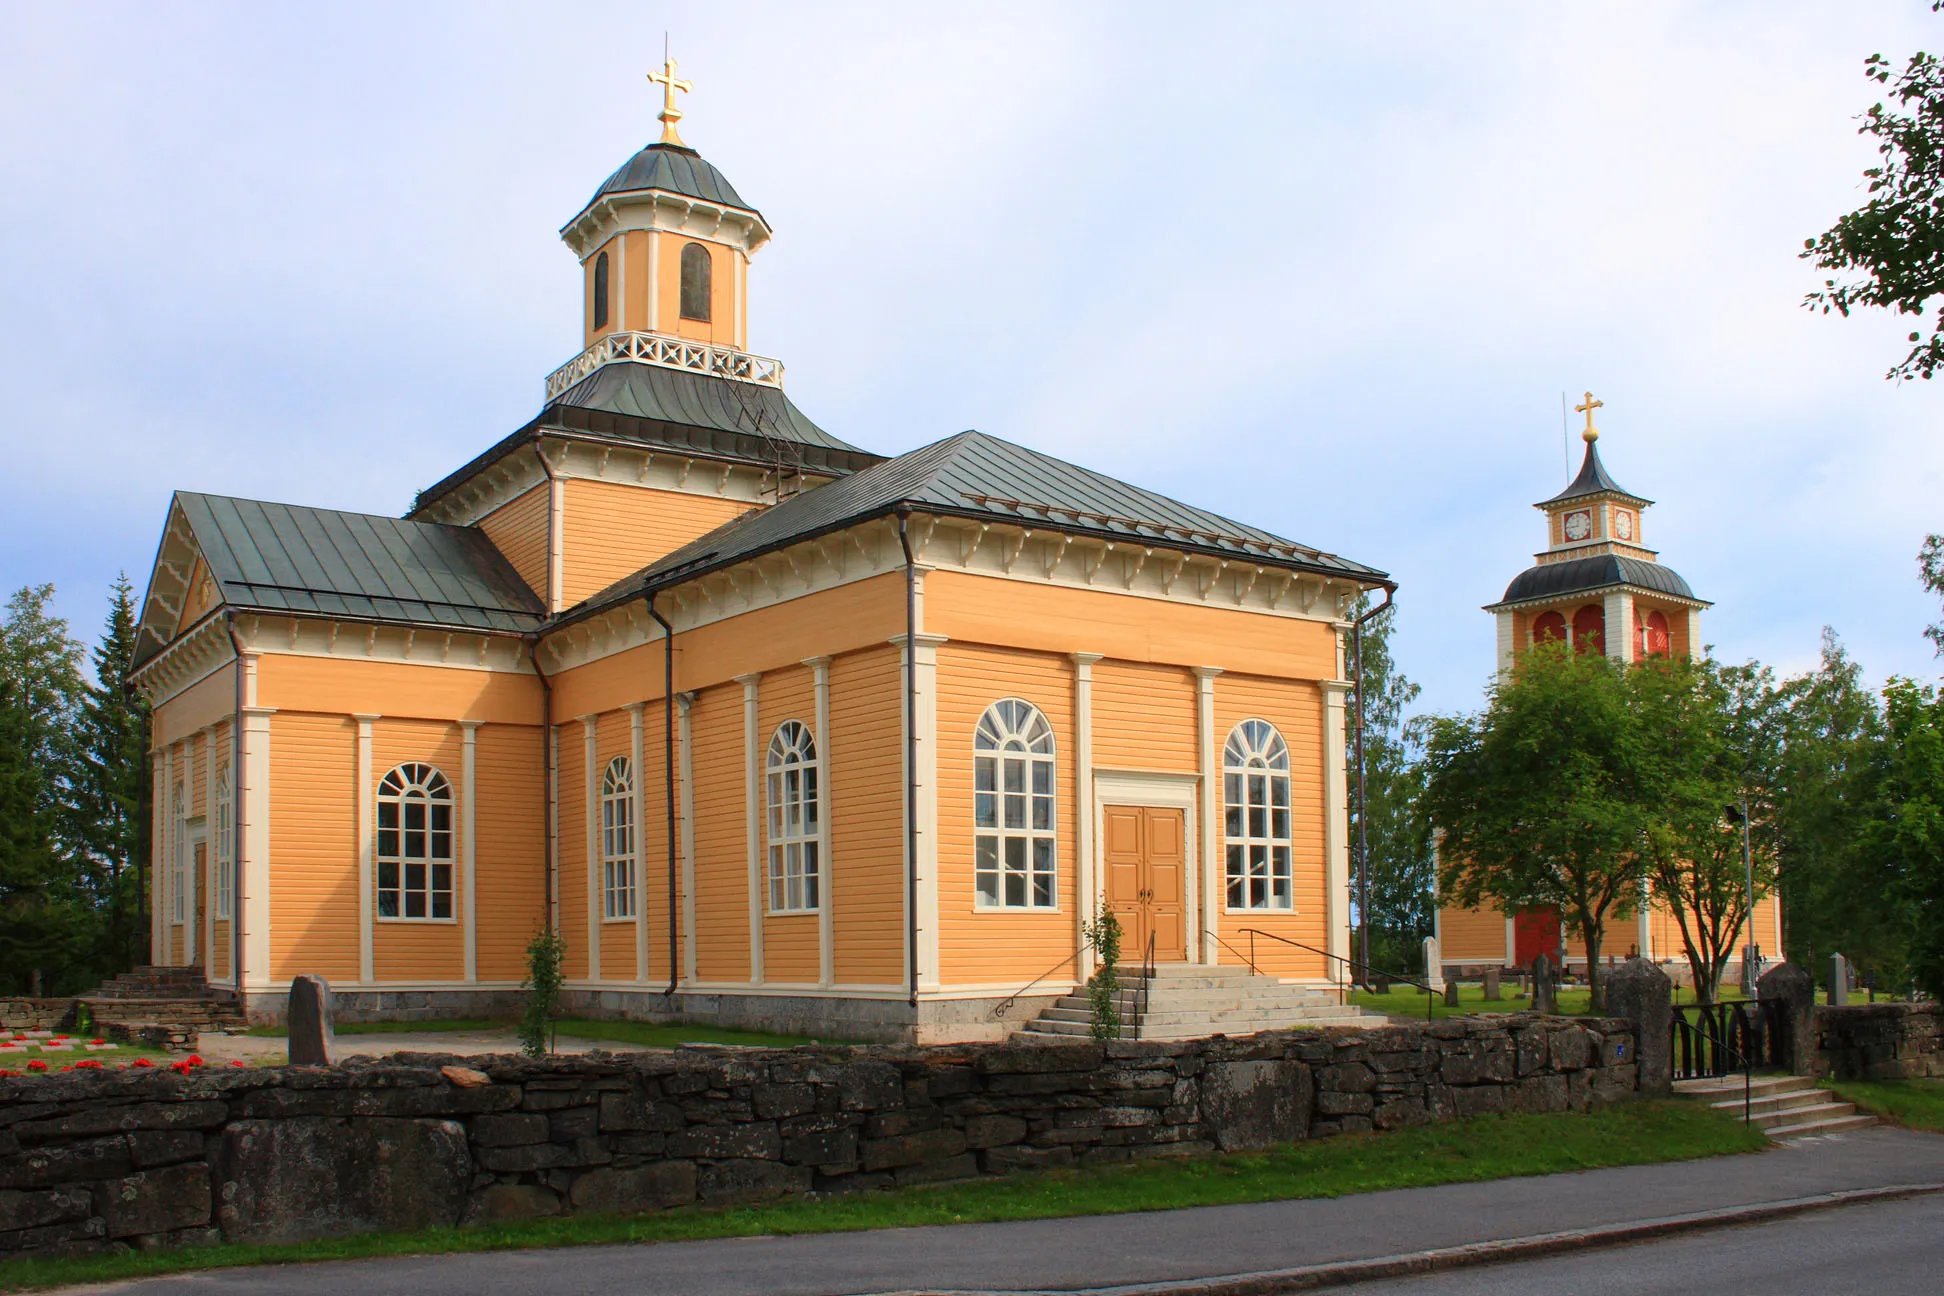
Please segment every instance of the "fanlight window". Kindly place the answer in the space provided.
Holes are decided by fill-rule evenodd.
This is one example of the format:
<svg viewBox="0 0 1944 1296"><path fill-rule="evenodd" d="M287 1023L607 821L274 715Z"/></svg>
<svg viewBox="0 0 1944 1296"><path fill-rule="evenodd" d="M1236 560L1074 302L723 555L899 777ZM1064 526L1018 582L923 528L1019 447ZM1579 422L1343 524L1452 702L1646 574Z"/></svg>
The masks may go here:
<svg viewBox="0 0 1944 1296"><path fill-rule="evenodd" d="M767 748L766 773L770 910L782 912L816 910L820 903L820 855L821 809L816 746L812 731L798 720L785 721L775 732Z"/></svg>
<svg viewBox="0 0 1944 1296"><path fill-rule="evenodd" d="M601 807L604 914L607 920L623 920L633 918L636 912L636 859L637 841L633 771L628 757L615 757L607 766L601 785Z"/></svg>
<svg viewBox="0 0 1944 1296"><path fill-rule="evenodd" d="M215 895L215 918L226 920L232 918L234 890L234 835L232 767L227 760L218 765L215 780L214 819L216 876Z"/></svg>
<svg viewBox="0 0 1944 1296"><path fill-rule="evenodd" d="M1224 776L1227 906L1231 909L1289 909L1293 908L1289 757L1285 742L1273 726L1264 720L1248 719L1235 726L1224 748Z"/></svg>
<svg viewBox="0 0 1944 1296"><path fill-rule="evenodd" d="M1008 908L1053 908L1056 904L1056 813L1054 789L1054 736L1041 710L1020 699L1001 699L986 710L975 730L975 879L978 904Z"/></svg>
<svg viewBox="0 0 1944 1296"><path fill-rule="evenodd" d="M453 916L453 799L447 778L430 764L408 763L391 770L379 784L377 803L377 911L380 918L450 920Z"/></svg>
<svg viewBox="0 0 1944 1296"><path fill-rule="evenodd" d="M593 314L592 327L596 330L606 327L609 318L610 272L609 254L603 250L596 258L593 277Z"/></svg>
<svg viewBox="0 0 1944 1296"><path fill-rule="evenodd" d="M680 267L680 315L682 319L709 322L711 318L712 263L708 249L699 243L691 242L682 248Z"/></svg>

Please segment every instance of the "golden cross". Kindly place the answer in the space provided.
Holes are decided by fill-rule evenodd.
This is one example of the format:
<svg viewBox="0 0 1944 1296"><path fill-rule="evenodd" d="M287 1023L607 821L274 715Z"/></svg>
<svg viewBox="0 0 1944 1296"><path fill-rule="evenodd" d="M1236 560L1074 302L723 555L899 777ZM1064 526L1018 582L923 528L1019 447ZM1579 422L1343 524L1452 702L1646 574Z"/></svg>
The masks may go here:
<svg viewBox="0 0 1944 1296"><path fill-rule="evenodd" d="M1586 426L1582 433L1583 439L1590 444L1597 440L1599 433L1593 422L1593 410L1603 407L1604 402L1595 399L1589 390L1585 395L1585 402L1574 407L1575 411L1584 413L1586 417Z"/></svg>
<svg viewBox="0 0 1944 1296"><path fill-rule="evenodd" d="M676 91L692 92L693 83L676 77L677 63L672 57L666 57L663 71L648 73L648 80L664 87L664 105L659 117L665 128L660 143L685 147L678 134L676 124L683 115L675 101Z"/></svg>

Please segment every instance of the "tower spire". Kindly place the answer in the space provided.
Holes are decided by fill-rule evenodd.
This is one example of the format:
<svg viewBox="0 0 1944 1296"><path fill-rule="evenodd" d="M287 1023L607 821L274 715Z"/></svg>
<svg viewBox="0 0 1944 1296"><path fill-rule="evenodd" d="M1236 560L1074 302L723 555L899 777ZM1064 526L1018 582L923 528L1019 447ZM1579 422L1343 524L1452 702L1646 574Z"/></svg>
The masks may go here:
<svg viewBox="0 0 1944 1296"><path fill-rule="evenodd" d="M683 114L676 104L675 96L678 91L686 93L693 91L693 82L677 78L677 62L668 55L665 40L665 57L663 69L647 74L650 81L663 87L664 103L659 119L663 124L663 132L660 143L686 147L678 134L677 125Z"/></svg>

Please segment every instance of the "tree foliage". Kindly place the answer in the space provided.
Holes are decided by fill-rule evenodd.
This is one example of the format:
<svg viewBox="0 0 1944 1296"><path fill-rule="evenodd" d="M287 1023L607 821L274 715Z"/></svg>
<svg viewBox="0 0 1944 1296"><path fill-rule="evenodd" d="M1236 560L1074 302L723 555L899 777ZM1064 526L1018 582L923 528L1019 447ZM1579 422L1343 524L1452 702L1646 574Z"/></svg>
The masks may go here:
<svg viewBox="0 0 1944 1296"><path fill-rule="evenodd" d="M1920 578L1925 588L1933 594L1944 598L1944 534L1933 533L1927 536L1920 549L1919 556ZM1925 635L1933 644L1939 655L1944 655L1944 615L1939 622L1926 628Z"/></svg>
<svg viewBox="0 0 1944 1296"><path fill-rule="evenodd" d="M1394 609L1364 624L1362 635L1368 859L1371 948L1368 961L1378 970L1421 971L1421 940L1432 933L1434 857L1430 825L1422 810L1423 768L1418 759L1419 727L1406 719L1406 709L1418 698L1421 689L1397 669L1391 639L1397 619ZM1358 826L1353 817L1350 827L1354 839Z"/></svg>
<svg viewBox="0 0 1944 1296"><path fill-rule="evenodd" d="M1884 689L1883 740L1873 746L1861 768L1859 782L1860 827L1855 844L1858 858L1891 879L1883 899L1899 912L1908 941L1908 961L1913 978L1934 997L1944 997L1944 697L1937 688L1895 678Z"/></svg>

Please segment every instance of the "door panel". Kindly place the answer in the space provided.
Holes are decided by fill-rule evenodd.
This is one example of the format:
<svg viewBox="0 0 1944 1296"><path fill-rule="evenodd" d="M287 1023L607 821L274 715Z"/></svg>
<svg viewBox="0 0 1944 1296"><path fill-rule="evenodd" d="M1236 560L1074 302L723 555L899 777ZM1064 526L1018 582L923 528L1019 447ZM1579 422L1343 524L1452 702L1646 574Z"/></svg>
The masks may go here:
<svg viewBox="0 0 1944 1296"><path fill-rule="evenodd" d="M1522 966L1529 966L1534 958L1543 952L1556 970L1561 964L1560 931L1560 913L1555 907L1546 906L1516 912L1514 919L1514 941L1515 961Z"/></svg>
<svg viewBox="0 0 1944 1296"><path fill-rule="evenodd" d="M1107 903L1120 917L1125 934L1123 961L1132 964L1145 958L1150 933L1154 936L1157 961L1180 961L1186 959L1185 881L1185 818L1182 810L1131 806L1107 806L1103 808L1103 858Z"/></svg>

